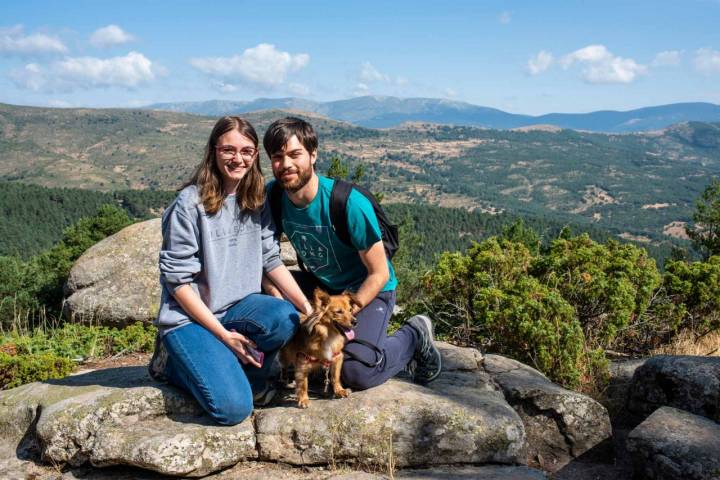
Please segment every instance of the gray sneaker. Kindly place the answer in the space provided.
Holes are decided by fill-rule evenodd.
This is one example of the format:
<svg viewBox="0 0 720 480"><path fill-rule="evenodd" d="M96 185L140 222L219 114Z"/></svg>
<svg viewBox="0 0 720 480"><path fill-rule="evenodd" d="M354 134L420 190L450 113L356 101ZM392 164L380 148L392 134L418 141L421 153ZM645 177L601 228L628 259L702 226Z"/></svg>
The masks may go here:
<svg viewBox="0 0 720 480"><path fill-rule="evenodd" d="M442 361L440 352L434 344L434 335L432 322L429 317L422 315L415 315L408 320L407 324L411 326L418 334L418 340L413 358L407 368L409 372L413 374L413 381L420 384L424 384L432 381L441 373L442 367Z"/></svg>
<svg viewBox="0 0 720 480"><path fill-rule="evenodd" d="M167 378L165 374L165 369L168 357L168 354L163 342L159 333L156 336L154 351L153 355L148 366L148 370L151 377L155 380L161 382L167 382Z"/></svg>
<svg viewBox="0 0 720 480"><path fill-rule="evenodd" d="M255 408L262 407L266 407L271 405L277 394L277 390L271 382L268 382L263 390L253 394L253 403Z"/></svg>

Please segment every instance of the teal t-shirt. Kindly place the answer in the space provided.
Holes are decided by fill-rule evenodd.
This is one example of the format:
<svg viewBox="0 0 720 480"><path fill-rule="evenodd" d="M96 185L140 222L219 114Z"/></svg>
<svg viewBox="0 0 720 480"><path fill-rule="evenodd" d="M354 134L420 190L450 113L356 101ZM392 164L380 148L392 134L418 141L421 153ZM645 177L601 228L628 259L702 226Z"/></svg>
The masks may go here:
<svg viewBox="0 0 720 480"><path fill-rule="evenodd" d="M330 288L336 290L348 290L355 293L367 276L368 272L357 252L367 249L382 239L380 227L370 201L359 192L353 189L350 194L347 204L348 227L353 247L347 245L339 239L332 227L330 216L330 200L334 180L320 175L318 193L311 203L302 208L296 207L283 191L282 200L282 227L296 251L308 270ZM392 264L388 259L389 279L382 291L394 290L398 284Z"/></svg>

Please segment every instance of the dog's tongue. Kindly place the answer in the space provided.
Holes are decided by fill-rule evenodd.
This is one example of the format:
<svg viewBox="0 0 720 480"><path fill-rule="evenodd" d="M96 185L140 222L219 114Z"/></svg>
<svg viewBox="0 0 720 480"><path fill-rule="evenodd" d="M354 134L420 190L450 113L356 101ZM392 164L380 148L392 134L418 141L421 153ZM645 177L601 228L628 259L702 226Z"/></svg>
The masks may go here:
<svg viewBox="0 0 720 480"><path fill-rule="evenodd" d="M350 329L344 331L347 340L350 341L354 339L355 335L354 330Z"/></svg>

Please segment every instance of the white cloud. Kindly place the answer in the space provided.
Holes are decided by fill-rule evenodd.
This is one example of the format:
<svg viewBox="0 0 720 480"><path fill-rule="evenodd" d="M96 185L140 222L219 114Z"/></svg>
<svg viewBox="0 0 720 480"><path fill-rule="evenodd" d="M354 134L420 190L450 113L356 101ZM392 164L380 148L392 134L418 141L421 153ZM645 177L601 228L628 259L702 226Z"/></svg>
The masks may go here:
<svg viewBox="0 0 720 480"><path fill-rule="evenodd" d="M295 72L306 66L309 62L310 58L308 54L302 53L293 55L287 52L277 50L274 45L264 43L247 49L242 54L229 57L216 57L196 58L190 59L190 64L200 71L208 75L233 84L241 83L264 89L271 89L281 86L285 81L289 73Z"/></svg>
<svg viewBox="0 0 720 480"><path fill-rule="evenodd" d="M503 11L499 16L498 19L501 24L509 24L511 21L511 12L507 11Z"/></svg>
<svg viewBox="0 0 720 480"><path fill-rule="evenodd" d="M711 73L720 73L720 51L707 47L698 49L695 53L694 64L696 69L701 72L710 74Z"/></svg>
<svg viewBox="0 0 720 480"><path fill-rule="evenodd" d="M356 83L355 87L352 93L353 96L364 96L369 94L370 88L367 84L361 82L357 82L359 83Z"/></svg>
<svg viewBox="0 0 720 480"><path fill-rule="evenodd" d="M362 83L367 84L375 82L389 82L390 78L389 76L380 72L369 62L365 60L361 66L359 75L359 79Z"/></svg>
<svg viewBox="0 0 720 480"><path fill-rule="evenodd" d="M25 35L22 26L18 25L10 28L0 28L0 54L11 55L25 55L51 53L63 53L67 51L67 48L62 41L55 37L40 33Z"/></svg>
<svg viewBox="0 0 720 480"><path fill-rule="evenodd" d="M446 88L444 93L447 98L455 98L457 95L457 91L451 88Z"/></svg>
<svg viewBox="0 0 720 480"><path fill-rule="evenodd" d="M679 65L681 60L682 52L677 50L672 50L668 51L663 51L656 54L650 66L656 67L671 66L675 66Z"/></svg>
<svg viewBox="0 0 720 480"><path fill-rule="evenodd" d="M357 79L358 81L356 88L367 92L369 91L372 84L383 84L401 87L407 86L409 84L409 80L404 76L393 77L387 74L381 72L373 65L370 62L366 61L361 64Z"/></svg>
<svg viewBox="0 0 720 480"><path fill-rule="evenodd" d="M222 82L216 82L215 85L218 90L223 93L233 93L238 91L239 90L239 86L233 84Z"/></svg>
<svg viewBox="0 0 720 480"><path fill-rule="evenodd" d="M634 60L620 57L613 55L604 45L590 45L573 52L560 59L560 64L566 69L577 63L584 65L582 73L583 79L589 83L599 84L600 83L630 83L634 81L638 75L646 74L647 67L638 63Z"/></svg>
<svg viewBox="0 0 720 480"><path fill-rule="evenodd" d="M532 75L537 75L545 71L550 67L554 60L552 53L542 50L533 57L529 59L526 68L528 72Z"/></svg>
<svg viewBox="0 0 720 480"><path fill-rule="evenodd" d="M45 66L34 63L27 64L24 68L12 71L9 75L19 87L35 91L69 91L80 89L107 87L116 87L133 88L154 80L162 71L143 55L137 52L130 52L125 56L121 56L104 59L92 57L68 57Z"/></svg>
<svg viewBox="0 0 720 480"><path fill-rule="evenodd" d="M90 42L93 46L102 48L125 44L134 41L135 37L129 34L117 25L111 24L95 31L90 37Z"/></svg>

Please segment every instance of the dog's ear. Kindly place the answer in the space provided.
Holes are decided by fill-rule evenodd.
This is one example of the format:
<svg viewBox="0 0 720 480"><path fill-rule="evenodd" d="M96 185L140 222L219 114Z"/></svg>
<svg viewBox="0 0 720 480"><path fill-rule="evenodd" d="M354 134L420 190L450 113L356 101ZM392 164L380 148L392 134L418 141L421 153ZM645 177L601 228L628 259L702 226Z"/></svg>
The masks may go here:
<svg viewBox="0 0 720 480"><path fill-rule="evenodd" d="M354 293L347 293L348 297L349 296L351 307L358 307L360 310L364 307L360 301L359 301Z"/></svg>
<svg viewBox="0 0 720 480"><path fill-rule="evenodd" d="M329 294L317 286L314 291L314 296L315 310L319 310L322 306L327 304L330 300Z"/></svg>
<svg viewBox="0 0 720 480"><path fill-rule="evenodd" d="M312 334L312 332L315 327L319 322L321 317L320 313L317 310L305 318L301 325L305 330L308 334Z"/></svg>

